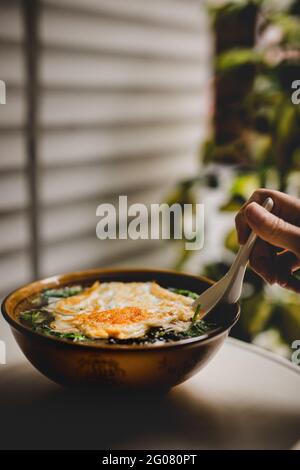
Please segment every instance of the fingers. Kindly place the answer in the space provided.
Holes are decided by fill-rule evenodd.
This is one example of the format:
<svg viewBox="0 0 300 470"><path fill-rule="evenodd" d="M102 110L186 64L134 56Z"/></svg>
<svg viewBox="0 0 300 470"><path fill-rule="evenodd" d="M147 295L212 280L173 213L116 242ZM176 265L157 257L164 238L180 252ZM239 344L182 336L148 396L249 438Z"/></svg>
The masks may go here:
<svg viewBox="0 0 300 470"><path fill-rule="evenodd" d="M278 268L282 267L282 268L286 267L286 268L291 270L292 272L297 270L300 266L300 259L293 253L289 251L284 251L278 254L277 255L277 266Z"/></svg>
<svg viewBox="0 0 300 470"><path fill-rule="evenodd" d="M253 270L271 284L277 283L281 286L296 292L300 292L300 280L293 275L293 272L300 267L300 259L293 253L287 251L277 254L276 248L261 240L257 240L250 257L250 264Z"/></svg>
<svg viewBox="0 0 300 470"><path fill-rule="evenodd" d="M298 257L292 253L287 251L280 254L277 254L275 258L275 262L276 282L282 287L287 288L296 292L300 292L300 280L296 278L293 274L293 272L300 267L300 261Z"/></svg>
<svg viewBox="0 0 300 470"><path fill-rule="evenodd" d="M300 293L300 279L298 279L294 276L289 276L283 284L280 284L281 286L297 293Z"/></svg>
<svg viewBox="0 0 300 470"><path fill-rule="evenodd" d="M299 226L300 224L300 200L286 194L277 191L265 189L260 189L255 191L247 203L240 210L236 217L236 226L238 234L239 243L244 244L249 236L250 231L245 214L246 207L252 202L256 202L260 205L264 202L267 197L271 197L274 202L274 206L272 210L273 214L294 225Z"/></svg>
<svg viewBox="0 0 300 470"><path fill-rule="evenodd" d="M283 287L290 289L296 292L300 292L300 280L293 275L293 271L300 267L300 200L280 192L266 189L261 189L256 191L238 213L236 217L236 224L239 242L244 245L252 229L259 237L252 251L250 258L250 265L258 274L271 284L277 283ZM275 203L271 214L261 206L267 197L271 197ZM277 252L277 247L287 250L279 254Z"/></svg>
<svg viewBox="0 0 300 470"><path fill-rule="evenodd" d="M277 277L276 281L280 286L299 293L300 291L300 279L298 279L293 275L293 271L300 267L300 261L293 253L289 252L285 252L276 256L276 266L275 268Z"/></svg>
<svg viewBox="0 0 300 470"><path fill-rule="evenodd" d="M250 256L249 263L253 270L262 277L270 284L274 284L277 280L277 276L275 270L275 264L276 248L270 245L262 240L258 239L254 246Z"/></svg>
<svg viewBox="0 0 300 470"><path fill-rule="evenodd" d="M253 203L248 204L244 211L245 219L250 228L262 239L273 245L278 246L291 251L300 258L300 228L287 222L286 221L267 211L261 206L254 202Z"/></svg>

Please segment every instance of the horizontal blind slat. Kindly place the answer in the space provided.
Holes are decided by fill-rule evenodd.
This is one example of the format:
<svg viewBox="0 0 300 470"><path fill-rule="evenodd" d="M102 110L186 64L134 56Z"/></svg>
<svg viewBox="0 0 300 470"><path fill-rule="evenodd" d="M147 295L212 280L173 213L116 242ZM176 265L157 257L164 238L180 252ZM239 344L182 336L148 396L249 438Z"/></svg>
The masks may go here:
<svg viewBox="0 0 300 470"><path fill-rule="evenodd" d="M7 85L22 86L24 85L25 76L24 69L23 55L20 45L10 45L1 43L1 38L0 40L0 63L1 79L5 81Z"/></svg>
<svg viewBox="0 0 300 470"><path fill-rule="evenodd" d="M112 266L128 268L132 267L135 268L145 268L146 265L149 270L149 268L158 269L175 266L175 265L178 260L178 252L174 249L174 245L169 243L163 243L158 246L151 246L146 249L137 251L129 257L125 256L123 258L114 260L110 265Z"/></svg>
<svg viewBox="0 0 300 470"><path fill-rule="evenodd" d="M0 130L10 127L16 129L24 125L25 119L25 102L24 91L12 88L8 85L6 88L6 104L0 106Z"/></svg>
<svg viewBox="0 0 300 470"><path fill-rule="evenodd" d="M145 251L155 247L159 248L161 245L161 240L139 240L139 244L134 240L105 240L101 241L92 236L73 241L69 240L44 249L42 257L42 275L46 276L61 272L64 272L98 265L98 266L110 264L113 260L117 260L122 257L130 258L131 256L135 256L136 252Z"/></svg>
<svg viewBox="0 0 300 470"><path fill-rule="evenodd" d="M146 20L180 27L199 28L202 17L202 10L200 10L198 1L192 0L160 0L143 1L139 0L85 0L84 3L80 0L43 0L42 3L47 6L54 6L63 8L76 9L89 12L110 15L118 17L122 16L125 19L134 19L137 21Z"/></svg>
<svg viewBox="0 0 300 470"><path fill-rule="evenodd" d="M177 90L183 89L187 91L191 88L201 90L203 82L208 79L206 71L203 67L203 59L193 63L185 63L180 66L167 60L146 60L134 58L117 58L98 55L69 53L63 52L54 52L46 48L43 53L40 66L41 82L44 87L59 87L63 88L78 87L89 89L93 88L121 88L125 90L130 88L147 89Z"/></svg>
<svg viewBox="0 0 300 470"><path fill-rule="evenodd" d="M20 6L21 2L11 1L12 2L4 1L1 6L0 25L0 40L10 41L15 42L21 42L24 37L24 30Z"/></svg>
<svg viewBox="0 0 300 470"><path fill-rule="evenodd" d="M4 170L19 169L24 169L26 165L25 144L25 139L24 135L20 132L12 132L8 133L0 134L0 172Z"/></svg>
<svg viewBox="0 0 300 470"><path fill-rule="evenodd" d="M84 234L88 232L95 234L96 224L99 219L96 215L96 209L99 204L107 203L112 204L117 208L119 195L108 197L100 197L87 202L80 201L76 204L72 204L67 206L51 208L52 209L44 208L41 215L41 235L43 244L51 243L68 238L78 237L80 234ZM149 208L151 204L155 204L165 200L167 194L171 191L172 185L166 184L162 186L152 185L152 187L137 191L128 195L128 205L142 202ZM122 217L127 217L124 213Z"/></svg>
<svg viewBox="0 0 300 470"><path fill-rule="evenodd" d="M25 252L20 253L12 254L4 258L0 258L0 295L6 295L12 288L16 288L29 281L32 277L31 263L30 256L29 252Z"/></svg>
<svg viewBox="0 0 300 470"><path fill-rule="evenodd" d="M141 160L129 166L127 162L119 162L113 165L95 165L90 167L77 169L78 168L47 170L41 177L41 199L44 204L55 203L74 199L74 202L83 197L103 194L130 190L138 184L141 185L154 181L165 182L174 182L179 178L183 179L195 174L196 168L196 162L194 157L195 151L191 154L185 153L178 155L172 155L167 159L157 159Z"/></svg>
<svg viewBox="0 0 300 470"><path fill-rule="evenodd" d="M173 151L177 148L189 148L192 144L196 147L200 137L199 124L189 124L173 125L168 124L159 126L155 125L146 127L123 129L119 129L79 130L75 132L49 132L45 131L41 137L40 142L40 161L43 166L50 167L56 165L62 165L111 159L119 159L131 157L142 157L160 152L165 153L166 150Z"/></svg>
<svg viewBox="0 0 300 470"><path fill-rule="evenodd" d="M85 16L82 14L76 14L72 11L57 11L45 8L43 11L41 21L41 41L44 46L63 46L71 49L104 50L115 51L133 54L143 54L147 56L192 59L196 60L206 54L206 49L202 41L199 31L190 31L192 32L166 30L162 27L148 26L136 24L127 24L126 22L103 19L101 17Z"/></svg>
<svg viewBox="0 0 300 470"><path fill-rule="evenodd" d="M82 94L69 92L70 93L45 92L41 100L40 122L43 126L74 125L85 122L92 123L138 122L151 120L170 119L176 117L189 119L190 118L201 120L204 114L201 104L206 99L197 94L193 94L184 96L180 95L168 96L152 94L148 95L143 95L115 93L86 93Z"/></svg>
<svg viewBox="0 0 300 470"><path fill-rule="evenodd" d="M0 245L0 253L3 253L7 250L16 250L22 248L26 248L29 244L30 237L30 233L27 215L24 213L20 213L15 215L10 215L1 218Z"/></svg>
<svg viewBox="0 0 300 470"><path fill-rule="evenodd" d="M0 211L6 210L5 211L25 208L28 204L28 188L25 174L20 174L18 171L14 174L0 174Z"/></svg>

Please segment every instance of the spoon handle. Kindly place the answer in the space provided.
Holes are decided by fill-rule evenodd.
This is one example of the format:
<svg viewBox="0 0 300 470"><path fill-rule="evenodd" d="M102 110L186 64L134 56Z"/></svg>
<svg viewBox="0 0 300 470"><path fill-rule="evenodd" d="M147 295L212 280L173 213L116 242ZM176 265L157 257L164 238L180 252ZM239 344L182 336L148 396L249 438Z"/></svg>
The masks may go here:
<svg viewBox="0 0 300 470"><path fill-rule="evenodd" d="M229 303L235 303L239 298L241 294L243 281L245 272L249 258L257 237L256 233L252 230L247 241L243 246L241 246L235 259L231 267L226 276L228 283L228 287L224 296L224 300ZM272 198L268 197L262 205L266 210L270 212L273 208L274 204Z"/></svg>

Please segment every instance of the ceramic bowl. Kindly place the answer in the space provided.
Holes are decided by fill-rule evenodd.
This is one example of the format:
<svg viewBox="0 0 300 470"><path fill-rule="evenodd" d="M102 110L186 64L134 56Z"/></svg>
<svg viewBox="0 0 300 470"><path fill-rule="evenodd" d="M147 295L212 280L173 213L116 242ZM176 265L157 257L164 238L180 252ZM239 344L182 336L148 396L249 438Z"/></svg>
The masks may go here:
<svg viewBox="0 0 300 470"><path fill-rule="evenodd" d="M215 329L199 337L161 343L134 345L77 343L38 334L18 321L19 313L28 305L28 299L46 288L55 288L77 283L90 284L97 280L105 282L110 281L157 281L161 286L187 289L200 294L213 283L207 279L187 274L164 270L138 269L97 269L86 271L69 273L52 277L23 286L10 294L2 303L2 311L20 348L33 366L50 379L65 386L93 386L110 387L167 389L186 380L204 367L222 345L239 316L239 304L231 305L219 304L209 315L209 320L217 325Z"/></svg>

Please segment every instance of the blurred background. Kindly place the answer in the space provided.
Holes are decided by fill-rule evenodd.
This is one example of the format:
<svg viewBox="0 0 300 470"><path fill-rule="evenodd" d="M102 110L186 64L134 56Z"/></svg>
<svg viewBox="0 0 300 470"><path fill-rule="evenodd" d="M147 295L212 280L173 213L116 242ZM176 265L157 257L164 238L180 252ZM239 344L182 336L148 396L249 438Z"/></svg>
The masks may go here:
<svg viewBox="0 0 300 470"><path fill-rule="evenodd" d="M234 214L257 187L266 186L300 196L300 106L291 103L292 82L300 78L300 0L244 0L226 1L170 0L0 0L0 78L7 83L7 103L0 106L0 295L29 280L71 270L115 265L171 268L204 274L217 280L226 272L238 248L234 227ZM96 237L96 207L103 202L117 203L119 195L128 195L129 203L200 202L205 204L205 245L201 252L184 251L184 244L178 241L126 240L99 241ZM242 301L243 316L231 334L290 357L292 341L300 338L300 297L281 289L267 286L249 269Z"/></svg>

